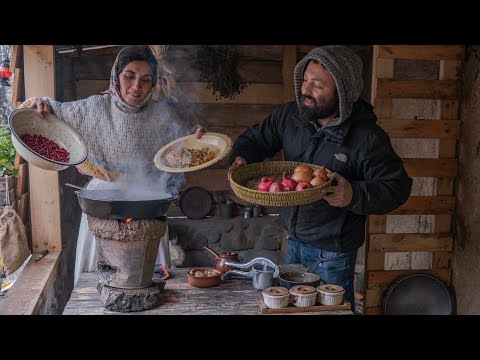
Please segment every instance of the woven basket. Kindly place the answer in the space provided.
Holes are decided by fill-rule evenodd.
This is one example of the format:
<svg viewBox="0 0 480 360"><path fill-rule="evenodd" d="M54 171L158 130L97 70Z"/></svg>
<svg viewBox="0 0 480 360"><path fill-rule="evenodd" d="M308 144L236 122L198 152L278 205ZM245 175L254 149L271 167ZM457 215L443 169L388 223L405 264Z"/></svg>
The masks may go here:
<svg viewBox="0 0 480 360"><path fill-rule="evenodd" d="M295 167L300 165L309 166L315 170L322 167L321 166L299 162L289 161L268 161L266 162L252 163L234 170L231 176L230 186L236 195L242 200L259 205L268 206L293 206L305 204L320 200L323 196L321 190L331 184L332 179L322 185L309 189L301 191L275 192L277 193L254 190L251 183L249 187L245 186L250 182L261 179L263 177L269 177L277 179L281 179L282 174L286 171L288 175L292 175ZM326 169L329 173L332 171Z"/></svg>

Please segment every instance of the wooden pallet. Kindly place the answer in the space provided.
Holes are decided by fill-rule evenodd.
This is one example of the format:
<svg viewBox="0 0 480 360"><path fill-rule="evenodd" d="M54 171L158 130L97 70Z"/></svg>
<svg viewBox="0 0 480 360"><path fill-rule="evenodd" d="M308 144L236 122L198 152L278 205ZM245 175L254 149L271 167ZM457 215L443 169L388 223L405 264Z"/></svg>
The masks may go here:
<svg viewBox="0 0 480 360"><path fill-rule="evenodd" d="M382 305L386 290L399 278L412 273L428 273L438 278L448 287L451 282L451 257L453 250L452 217L455 212L456 201L454 189L454 183L457 176L459 163L456 151L456 143L460 136L459 104L460 90L459 73L465 54L465 45L374 45L372 77L372 100L379 123L392 139L421 139L438 141L438 155L431 158L406 158L402 159L409 175L413 178L433 178L433 191L430 195L412 196L399 208L389 214L369 216L366 252L364 314L383 314ZM403 233L387 231L387 218L391 215L433 215L433 221L430 232L416 231L415 226ZM433 78L416 76L407 79L396 73L402 62L406 65L405 60L410 61L410 65L415 64L410 60L416 60L419 67L422 61L438 62L437 76ZM434 100L438 109L427 117L423 117L422 107L423 99ZM404 112L394 109L394 103L399 99L412 106L412 109L420 109L415 117L413 110ZM411 259L415 253L416 259L415 265Z"/></svg>
<svg viewBox="0 0 480 360"><path fill-rule="evenodd" d="M351 305L346 299L343 304L337 305L318 305L307 307L298 307L291 305L285 308L275 309L267 307L263 300L257 300L257 304L260 309L262 314L275 314L313 312L333 311L340 310L351 310Z"/></svg>

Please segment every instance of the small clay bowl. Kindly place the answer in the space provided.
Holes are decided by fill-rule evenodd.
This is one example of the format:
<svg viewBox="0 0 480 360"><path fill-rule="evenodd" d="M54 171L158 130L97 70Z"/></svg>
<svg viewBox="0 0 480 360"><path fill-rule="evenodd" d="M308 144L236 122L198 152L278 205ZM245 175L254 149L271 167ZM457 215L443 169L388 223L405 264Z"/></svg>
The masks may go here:
<svg viewBox="0 0 480 360"><path fill-rule="evenodd" d="M221 275L222 273L218 270L210 268L205 268L203 269L192 269L187 272L188 279L188 283L192 286L199 288L205 288L212 287L220 285L221 281Z"/></svg>

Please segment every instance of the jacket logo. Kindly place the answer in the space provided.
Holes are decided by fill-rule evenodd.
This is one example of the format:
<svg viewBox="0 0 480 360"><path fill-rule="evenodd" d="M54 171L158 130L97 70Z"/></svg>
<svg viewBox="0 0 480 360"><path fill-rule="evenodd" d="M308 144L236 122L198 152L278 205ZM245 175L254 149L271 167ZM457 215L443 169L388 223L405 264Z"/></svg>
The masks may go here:
<svg viewBox="0 0 480 360"><path fill-rule="evenodd" d="M345 163L346 163L348 159L346 155L341 153L334 155L337 160L342 162Z"/></svg>

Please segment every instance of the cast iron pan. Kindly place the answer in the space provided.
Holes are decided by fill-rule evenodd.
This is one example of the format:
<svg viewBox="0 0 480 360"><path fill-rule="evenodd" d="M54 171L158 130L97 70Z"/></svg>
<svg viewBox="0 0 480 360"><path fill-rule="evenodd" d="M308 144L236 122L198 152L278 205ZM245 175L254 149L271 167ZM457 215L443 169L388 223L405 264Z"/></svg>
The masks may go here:
<svg viewBox="0 0 480 360"><path fill-rule="evenodd" d="M204 189L200 187L191 187L181 194L179 201L179 205L182 212L187 218L197 220L202 219L208 215L211 210L212 206L212 199L209 192Z"/></svg>
<svg viewBox="0 0 480 360"><path fill-rule="evenodd" d="M312 286L316 288L320 285L321 279L317 274L306 272L287 272L283 273L280 273L279 278L279 285L288 289L294 286L299 285L303 285Z"/></svg>
<svg viewBox="0 0 480 360"><path fill-rule="evenodd" d="M453 311L453 303L451 295L447 287L439 279L427 274L413 274L402 278L395 282L388 290L384 300L384 311L386 315L452 315Z"/></svg>
<svg viewBox="0 0 480 360"><path fill-rule="evenodd" d="M147 194L130 196L123 191L115 190L83 190L76 191L77 198L80 206L83 212L91 216L110 219L124 219L128 218L137 219L147 219L160 218L165 215L171 203L176 198L168 194L164 193L152 192Z"/></svg>

